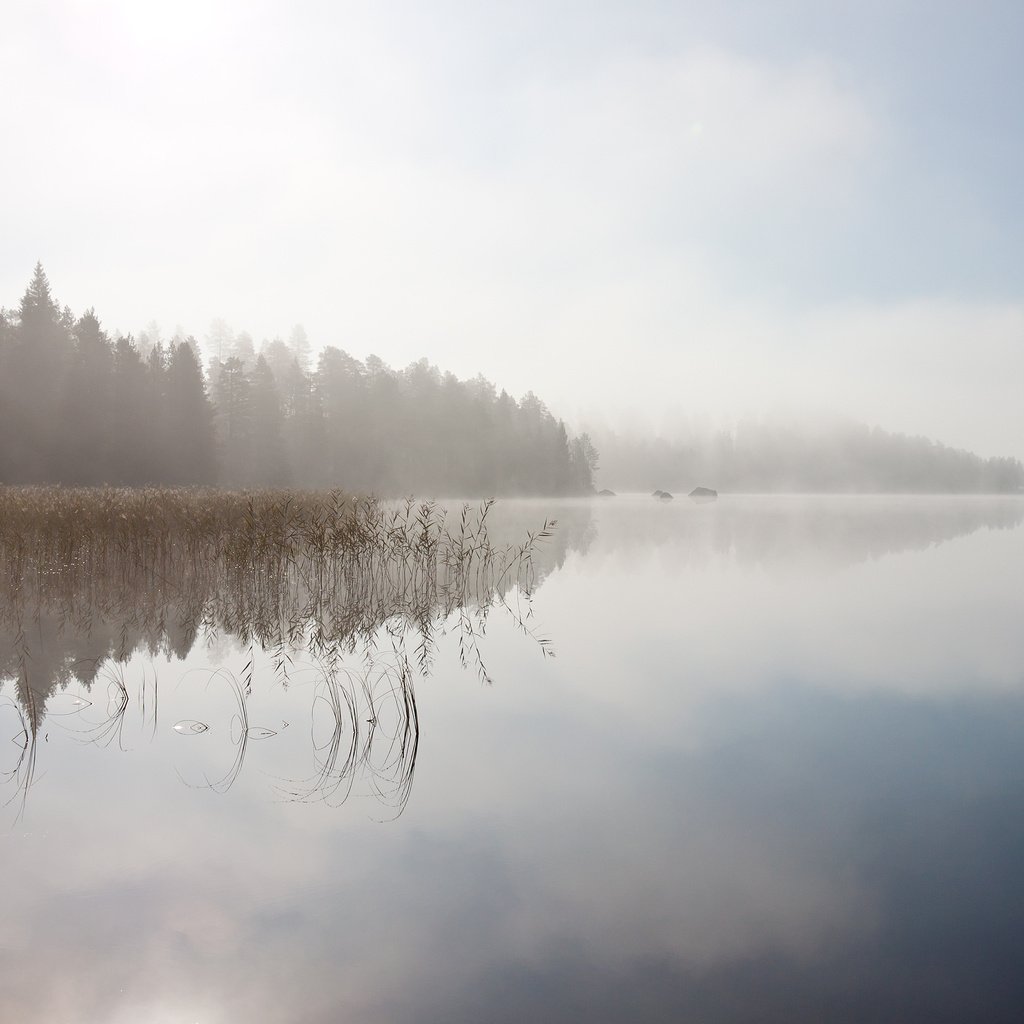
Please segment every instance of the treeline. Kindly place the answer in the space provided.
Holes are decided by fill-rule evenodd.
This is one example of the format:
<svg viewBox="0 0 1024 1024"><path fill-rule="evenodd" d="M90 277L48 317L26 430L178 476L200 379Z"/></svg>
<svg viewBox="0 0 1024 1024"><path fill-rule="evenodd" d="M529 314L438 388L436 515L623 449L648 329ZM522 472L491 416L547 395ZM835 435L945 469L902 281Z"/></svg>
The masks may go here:
<svg viewBox="0 0 1024 1024"><path fill-rule="evenodd" d="M288 342L266 341L257 354L251 338L216 327L215 351L205 374L195 338L177 336L165 345L156 334L109 338L92 310L77 318L54 300L44 271L39 264L17 311L0 310L0 482L139 485L216 484L235 487L295 486L393 494L477 495L590 493L597 456L587 436L573 438L532 392L519 402L481 377L465 382L422 361L398 372L373 355L363 363L335 347L324 348L315 367L309 365L309 343L299 329Z"/></svg>
<svg viewBox="0 0 1024 1024"><path fill-rule="evenodd" d="M699 484L733 492L791 492L1016 493L1024 489L1024 466L1015 458L987 458L924 438L903 435L850 422L811 425L774 420L741 422L735 429L692 433L689 437L677 439L625 436L608 431L592 431L602 454L598 485L618 490L650 491L658 488L684 492Z"/></svg>

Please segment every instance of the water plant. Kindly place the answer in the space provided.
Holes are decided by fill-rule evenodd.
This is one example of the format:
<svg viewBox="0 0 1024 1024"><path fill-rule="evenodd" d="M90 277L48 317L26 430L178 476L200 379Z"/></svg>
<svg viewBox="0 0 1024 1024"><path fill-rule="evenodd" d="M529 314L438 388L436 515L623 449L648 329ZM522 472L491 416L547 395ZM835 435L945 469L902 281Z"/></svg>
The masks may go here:
<svg viewBox="0 0 1024 1024"><path fill-rule="evenodd" d="M496 544L488 531L493 501L449 510L433 501L387 503L341 492L265 491L236 492L207 489L0 488L0 681L13 682L19 714L23 715L27 766L34 765L35 739L55 691L75 680L87 688L100 681L108 691L107 717L95 723L83 718L74 730L80 740L121 743L124 716L131 700L151 709L154 734L159 695L154 671L133 696L121 667L138 650L184 657L196 643L214 644L227 635L243 649L241 672L218 671L235 695L239 728L232 766L222 775L202 783L223 792L240 773L251 732L245 710L259 666L271 665L274 681L287 687L298 653L318 666L317 707L334 709L333 738L315 751L313 776L281 783L287 799L336 801L349 788L355 769L368 770L381 799L401 808L408 796L419 736L413 677L429 672L438 634L456 631L461 661L490 683L480 646L491 608L502 606L547 656L551 649L532 627L529 602L539 571L534 557L556 525L549 521L514 544ZM27 790L31 773L14 772ZM363 658L358 672L345 662Z"/></svg>

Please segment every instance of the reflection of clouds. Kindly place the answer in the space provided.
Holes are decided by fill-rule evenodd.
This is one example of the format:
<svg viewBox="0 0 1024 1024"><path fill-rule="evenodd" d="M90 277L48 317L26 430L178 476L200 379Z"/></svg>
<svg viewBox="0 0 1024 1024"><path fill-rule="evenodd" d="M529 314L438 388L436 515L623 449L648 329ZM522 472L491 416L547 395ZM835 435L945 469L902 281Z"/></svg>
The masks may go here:
<svg viewBox="0 0 1024 1024"><path fill-rule="evenodd" d="M985 988L998 1012L1017 983L1004 937L1019 934L1020 806L1024 597L1008 567L1021 563L1024 531L980 528L948 544L931 527L885 557L842 561L842 571L769 571L724 545L694 564L670 533L652 545L620 546L602 511L588 555L568 558L537 593L536 610L559 640L559 659L545 662L505 618L489 624L487 653L493 688L460 671L455 643L440 646L430 680L417 691L424 738L414 796L401 820L382 827L365 792L340 812L322 804L273 803L273 779L309 773L308 736L300 737L293 708L312 706L316 681L299 667L287 692L274 687L270 662L258 663L250 720L293 724L250 750L251 762L228 795L184 789L172 771L190 739L171 734L177 718L209 718L220 695L198 683L164 687L158 741L142 744L142 724L128 718L129 751L83 751L55 729L25 831L0 838L0 854L11 878L0 916L0 1015L21 1021L170 1020L439 1022L797 1019L881 1019L909 1004L921 1019L1014 1019L1011 1014L979 1012L973 995ZM818 534L786 530L812 553ZM178 672L209 664L197 648ZM225 663L237 672L247 654L238 652Z"/></svg>
<svg viewBox="0 0 1024 1024"><path fill-rule="evenodd" d="M25 883L3 901L11 949L43 948L66 967L61 978L46 983L44 966L13 976L14 956L0 963L0 991L17 1020L111 1020L124 1007L180 1006L198 1020L279 1021L303 1007L303 1020L337 1020L340 1005L363 1021L418 1020L420 1001L447 1008L504 964L542 973L566 955L626 975L649 957L701 971L766 950L811 961L820 946L855 938L871 928L870 893L766 814L752 821L712 800L700 754L664 765L644 734L623 735L556 693L547 735L528 725L553 683L548 673L526 673L536 654L521 649L508 623L493 630L506 678L517 667L516 685L425 688L422 696L433 755L406 818L385 828L352 814L339 816L321 805L281 805L266 800L266 774L279 768L268 743L259 772L243 775L229 797L185 790L167 769L180 737L135 750L128 779L124 757L105 757L86 779L61 771L62 785L40 792L31 820L62 831L63 843L13 844L7 864ZM450 648L437 665L436 681L456 679L457 653ZM171 718L196 697L186 687L167 701ZM262 705L265 716L280 710L289 697ZM522 714L507 713L525 688Z"/></svg>
<svg viewBox="0 0 1024 1024"><path fill-rule="evenodd" d="M437 883L423 868L430 862L416 845L387 874L434 891L439 884L471 920L446 929L445 954L479 974L498 948L508 961L538 965L561 949L582 952L609 968L623 968L644 957L666 957L697 970L767 950L790 957L812 959L820 948L869 931L875 917L869 887L843 867L827 860L767 807L757 816L716 800L706 751L683 756L652 744L645 729L619 729L614 709L597 713L555 680L546 678L526 687L533 695L556 688L544 730L532 725L529 694L519 715L502 706L488 715L444 707L446 721L433 720L432 728L461 736L459 755L433 760L433 782L421 780L413 815L425 816L453 833ZM433 926L427 923L408 937L410 959ZM413 920L430 919L432 908L417 901ZM503 733L521 737L518 743L501 742ZM467 777L466 762L477 768Z"/></svg>
<svg viewBox="0 0 1024 1024"><path fill-rule="evenodd" d="M639 757L643 736L594 758L592 728L565 715L562 748L540 760L529 744L518 751L519 774L490 770L485 755L475 760L493 799L459 801L459 774L507 727L502 714L478 719L475 740L436 777L418 814L396 833L323 815L281 818L273 805L168 800L168 823L155 829L123 829L117 860L104 843L43 864L12 862L36 895L5 895L9 935L23 948L46 948L50 956L7 984L10 966L0 966L6 1004L22 1021L115 1019L118 1011L174 1005L199 1020L283 1020L337 1020L342 1012L364 1021L526 1019L541 983L549 1019L571 1020L581 1005L593 1020L613 1020L622 1003L604 1003L606 979L637 986L666 1014L703 985L711 1010L729 1004L730 969L773 963L772 985L760 998L796 997L807 980L852 953L860 971L884 971L873 948L888 916L877 897L890 880L871 863L872 845L853 850L858 815L835 833L793 827L814 814L836 779L827 773L780 805L788 779L774 750L792 750L792 736L773 723L738 769L729 747L660 764ZM932 834L905 810L921 802L916 788L897 787L896 817L905 822L907 857L919 856ZM877 749L859 754L838 794L846 804L873 800L874 775L856 788L856 766L879 757ZM147 811L119 801L101 810L100 830ZM743 790L753 778L764 809L751 816ZM61 864L61 891L41 899L55 864ZM920 771L923 779L944 752L931 745ZM821 740L827 746L847 720L836 715ZM890 772L898 750L886 741L882 769ZM479 1013L498 990L504 999L491 1015ZM60 977L45 981L54 959L66 966ZM976 771L965 789L994 784ZM963 848L946 848L945 857L963 862ZM854 751L863 737L855 735L837 750ZM433 722L444 733L444 706ZM547 780L538 790L530 771ZM445 807L434 825L435 802Z"/></svg>
<svg viewBox="0 0 1024 1024"><path fill-rule="evenodd" d="M1008 843L1004 820L1008 779L1019 769L1024 722L1020 701L921 713L918 703L882 700L852 706L834 698L788 699L781 693L747 707L703 753L651 763L627 740L598 767L574 740L593 741L592 730L577 728L557 754L563 774L550 777L546 791L529 775L493 792L493 813L462 811L471 824L443 874L455 906L442 915L445 948L420 968L427 973L450 958L458 975L429 1008L417 1004L403 1020L531 1020L531 1008L550 1020L620 1020L626 999L636 1002L640 988L605 1004L614 983L639 985L654 1006L638 1019L677 1020L681 1009L703 1010L715 1019L779 1019L803 1019L808 993L860 1008L841 1019L880 1019L872 994L904 989L904 998L933 1012L971 1006L988 957L1007 958L1000 930L1014 926L1017 910L1004 896L1018 876L1019 828ZM984 896L987 932L997 948L978 951L976 925L966 890ZM995 991L1013 991L1013 973L993 978ZM398 877L408 877L423 858L416 848ZM950 984L941 995L933 984L936 962ZM481 1016L485 998L501 993L502 1006ZM407 937L410 959L430 927ZM908 973L932 956L930 979ZM950 742L968 756L951 766ZM606 785L619 769L631 785ZM958 734L962 717L968 719L966 746ZM414 920L430 916L418 902Z"/></svg>
<svg viewBox="0 0 1024 1024"><path fill-rule="evenodd" d="M560 649L573 652L574 670L564 676L574 695L620 708L624 722L658 733L684 729L691 710L719 692L759 693L779 680L803 680L815 687L838 692L885 692L929 696L969 691L1014 692L1024 683L1024 592L1008 566L1024 563L1024 530L983 528L949 543L919 541L910 548L827 572L809 562L816 541L805 539L808 555L800 571L776 571L773 566L739 563L732 549L704 551L704 559L695 561L687 542L667 542L626 555L606 523L598 523L601 538L577 577L565 574L541 596L544 615L557 625ZM615 644L595 643L594 637L615 636ZM634 696L623 705L620 688Z"/></svg>

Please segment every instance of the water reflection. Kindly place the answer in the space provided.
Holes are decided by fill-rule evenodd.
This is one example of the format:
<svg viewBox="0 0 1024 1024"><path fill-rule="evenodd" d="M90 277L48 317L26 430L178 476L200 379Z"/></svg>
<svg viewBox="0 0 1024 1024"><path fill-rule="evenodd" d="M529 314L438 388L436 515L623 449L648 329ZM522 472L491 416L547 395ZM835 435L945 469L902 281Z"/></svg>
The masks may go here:
<svg viewBox="0 0 1024 1024"><path fill-rule="evenodd" d="M454 632L461 664L490 683L482 642L492 608L507 614L543 653L550 653L549 639L532 628L530 600L537 587L573 554L633 558L642 550L673 551L674 561L693 567L724 556L744 566L842 566L906 550L920 550L981 529L1014 529L1024 518L1024 504L1013 499L841 498L723 499L708 507L651 503L643 495L606 501L516 502L443 508L406 502L384 509L375 544L330 552L301 545L283 558L267 546L256 561L244 562L163 538L161 545L126 544L116 530L89 532L65 557L33 558L0 545L0 679L13 685L6 712L17 755L2 777L25 799L33 781L44 723L76 715L76 740L126 749L125 725L154 737L158 728L161 682L154 658L182 664L195 652L204 659L241 652L242 668L198 669L206 701L218 689L227 700L226 717L211 733L224 763L175 770L190 785L226 791L240 775L251 740L275 738L280 729L248 722L254 676L286 688L299 664L313 683L303 717L313 753L311 775L281 779L280 792L297 800L338 799L361 777L400 811L410 791L419 737L414 677L428 675L438 633ZM179 735L196 736L212 731L210 721L184 717L170 726Z"/></svg>
<svg viewBox="0 0 1024 1024"><path fill-rule="evenodd" d="M135 706L138 732L157 732L162 688L154 658L184 664L194 652L205 658L241 651L241 668L198 669L206 718L182 718L170 727L180 736L216 738L221 765L208 764L177 771L186 784L225 793L239 777L251 741L275 738L280 731L248 717L254 680L286 690L300 669L314 678L308 718L314 761L311 777L281 779L280 791L295 800L339 800L358 775L368 776L376 793L399 812L409 797L419 735L413 677L429 675L438 634L454 633L463 666L490 683L481 643L494 608L508 616L545 656L551 653L550 641L530 623L532 593L549 571L565 559L567 532L554 544L556 521L545 519L513 540L488 532L493 502L447 511L431 503L357 506L347 517L299 522L307 531L297 539L295 523L283 524L280 503L247 509L241 527L254 535L222 541L213 530L191 535L179 519L146 517L144 543L123 516L104 515L84 531L66 514L58 524L6 532L0 548L0 679L13 683L14 699L6 701L18 757L4 773L23 805L35 778L40 737L48 743L48 725L74 714L76 723L62 725L78 742L126 748L127 711ZM324 535L333 527L351 529L356 522L359 539L334 542ZM327 716L326 740L315 738ZM176 688L191 677L177 672Z"/></svg>
<svg viewBox="0 0 1024 1024"><path fill-rule="evenodd" d="M599 548L622 555L672 545L692 564L704 564L727 553L741 566L797 566L836 567L847 566L901 552L920 551L981 530L1013 530L1024 521L1024 501L1015 497L847 496L723 496L711 504L694 506L691 502L655 503L647 497L625 496L601 503Z"/></svg>
<svg viewBox="0 0 1024 1024"><path fill-rule="evenodd" d="M119 664L129 703L103 667L92 685L49 693L38 747L45 765L20 828L0 838L0 855L11 879L0 916L0 1010L13 1021L114 1021L393 1022L883 1020L1016 1021L1024 991L1017 968L1024 910L1024 596L1014 569L1024 561L1020 502L739 499L724 497L714 506L570 502L494 509L493 534L557 516L560 528L538 561L531 608L558 637L559 658L543 662L509 614L490 614L480 648L497 686L480 686L470 651L458 651L459 609L433 631L429 682L421 679L408 622L338 655L336 680L295 647L285 685L277 679L273 650L217 635L172 664L139 652ZM75 731L114 720L121 724L79 758ZM414 707L400 706L404 665L417 676ZM20 701L0 705L0 728L15 733ZM225 794L222 785L245 737L245 765ZM403 797L410 755L415 759L415 791Z"/></svg>

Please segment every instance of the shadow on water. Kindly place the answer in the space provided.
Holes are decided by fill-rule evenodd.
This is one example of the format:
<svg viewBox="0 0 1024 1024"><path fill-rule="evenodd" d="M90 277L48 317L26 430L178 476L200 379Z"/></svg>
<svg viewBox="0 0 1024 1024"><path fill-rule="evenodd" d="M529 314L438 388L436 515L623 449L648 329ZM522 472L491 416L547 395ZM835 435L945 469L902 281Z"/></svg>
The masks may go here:
<svg viewBox="0 0 1024 1024"><path fill-rule="evenodd" d="M13 697L5 697L0 724L14 738L15 762L2 770L21 810L36 774L39 741L50 721L58 721L83 743L124 746L126 711L133 704L151 738L158 732L160 687L154 667L128 679L127 666L137 652L182 661L197 647L239 646L245 659L241 670L201 670L204 692L229 707L219 743L230 752L228 763L179 773L186 784L225 792L240 775L251 742L276 737L281 727L249 720L249 702L255 682L290 685L300 657L315 677L309 719L314 768L308 777L281 779L277 791L285 800L342 802L357 777L368 777L377 796L399 812L408 799L415 767L419 728L414 679L430 673L438 635L455 633L462 664L490 683L481 645L490 612L500 609L547 656L550 642L535 631L530 604L534 590L552 566L553 519L502 544L488 533L493 501L450 511L432 502L391 505L334 494L8 489L0 493L0 682L12 683ZM178 735L196 737L214 731L199 717L171 725Z"/></svg>

